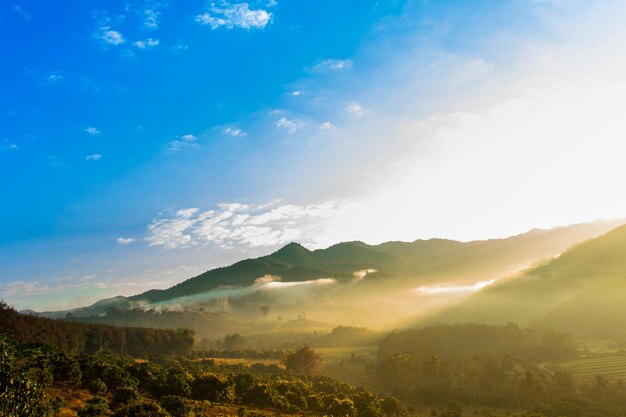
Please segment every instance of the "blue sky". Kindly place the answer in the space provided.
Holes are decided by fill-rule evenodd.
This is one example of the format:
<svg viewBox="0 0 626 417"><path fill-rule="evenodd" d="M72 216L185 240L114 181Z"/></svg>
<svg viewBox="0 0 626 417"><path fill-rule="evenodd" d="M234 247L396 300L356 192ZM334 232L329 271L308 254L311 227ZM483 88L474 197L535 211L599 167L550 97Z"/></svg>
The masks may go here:
<svg viewBox="0 0 626 417"><path fill-rule="evenodd" d="M467 240L518 233L536 226L545 227L625 214L626 202L614 192L615 180L623 173L617 158L624 129L620 121L624 9L618 2L502 1L251 1L67 1L60 3L14 0L0 3L0 194L0 296L21 308L62 308L88 303L103 297L165 287L204 270L248 256L262 255L294 239L314 248L353 238L370 242L440 236Z"/></svg>

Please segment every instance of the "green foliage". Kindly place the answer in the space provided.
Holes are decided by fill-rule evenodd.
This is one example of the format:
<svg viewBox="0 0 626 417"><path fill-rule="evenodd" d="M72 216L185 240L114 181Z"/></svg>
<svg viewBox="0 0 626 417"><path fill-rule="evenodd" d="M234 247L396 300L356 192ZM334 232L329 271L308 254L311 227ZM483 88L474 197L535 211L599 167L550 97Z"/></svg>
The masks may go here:
<svg viewBox="0 0 626 417"><path fill-rule="evenodd" d="M346 398L346 399L333 398L331 403L328 408L328 415L334 417L357 417L357 410L352 400Z"/></svg>
<svg viewBox="0 0 626 417"><path fill-rule="evenodd" d="M158 405L154 403L149 403L141 403L128 406L118 409L113 415L113 417L170 417L169 414Z"/></svg>
<svg viewBox="0 0 626 417"><path fill-rule="evenodd" d="M234 388L228 379L222 376L212 373L204 373L196 377L191 386L191 397L197 400L208 400L214 402L231 402L234 400L235 394Z"/></svg>
<svg viewBox="0 0 626 417"><path fill-rule="evenodd" d="M469 357L473 355L509 355L534 360L551 360L575 356L577 352L577 346L570 334L529 328L521 328L512 323L498 326L470 323L465 324L428 326L416 329L395 331L386 336L379 344L378 357L382 358L400 352L418 356L433 354L444 358Z"/></svg>
<svg viewBox="0 0 626 417"><path fill-rule="evenodd" d="M115 390L112 397L111 406L114 410L125 406L131 405L139 401L140 396L138 391L136 389L129 387L122 387Z"/></svg>
<svg viewBox="0 0 626 417"><path fill-rule="evenodd" d="M84 352L91 354L107 351L139 357L145 357L153 354L176 355L190 355L194 342L194 332L187 329L170 330L121 327L93 324L88 324L71 321L55 320L32 315L20 314L0 300L0 332L22 343L38 343L56 347L66 353L79 353Z"/></svg>
<svg viewBox="0 0 626 417"><path fill-rule="evenodd" d="M186 417L191 413L192 408L184 398L179 396L173 395L163 397L160 401L161 406L173 417Z"/></svg>
<svg viewBox="0 0 626 417"><path fill-rule="evenodd" d="M28 365L23 361L16 357L14 347L0 334L0 415L8 417L44 417L53 416L56 410L46 396L44 392L45 385L39 380L33 377L29 370Z"/></svg>
<svg viewBox="0 0 626 417"><path fill-rule="evenodd" d="M107 385L101 379L97 378L92 380L88 382L87 388L95 395L101 395L107 392Z"/></svg>
<svg viewBox="0 0 626 417"><path fill-rule="evenodd" d="M403 411L402 407L399 401L394 397L385 397L381 402L381 407L383 412L388 416L401 415Z"/></svg>
<svg viewBox="0 0 626 417"><path fill-rule="evenodd" d="M321 358L313 349L308 346L305 346L292 353L288 353L285 357L283 361L287 369L299 373L309 375L313 373L319 365Z"/></svg>
<svg viewBox="0 0 626 417"><path fill-rule="evenodd" d="M107 404L106 399L99 397L95 397L87 401L86 405L82 409L78 411L78 417L102 417L108 414L109 408Z"/></svg>

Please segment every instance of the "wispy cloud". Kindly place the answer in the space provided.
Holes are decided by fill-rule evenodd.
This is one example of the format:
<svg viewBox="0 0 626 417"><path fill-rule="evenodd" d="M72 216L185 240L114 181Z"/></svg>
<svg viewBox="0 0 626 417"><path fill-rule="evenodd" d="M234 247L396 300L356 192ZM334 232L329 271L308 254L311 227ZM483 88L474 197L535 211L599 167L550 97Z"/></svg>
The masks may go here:
<svg viewBox="0 0 626 417"><path fill-rule="evenodd" d="M319 231L319 223L336 216L344 211L344 206L335 202L306 205L280 204L276 203L255 206L237 203L229 204L220 204L217 209L202 211L196 208L180 210L173 217L154 220L148 227L148 241L150 246L159 246L170 248L185 247L210 244L225 247L243 246L254 247L274 246L297 240L306 243L315 241L316 231Z"/></svg>
<svg viewBox="0 0 626 417"><path fill-rule="evenodd" d="M123 245L123 246L131 244L136 241L135 240L134 238L122 237L120 237L116 239L116 241L119 245Z"/></svg>
<svg viewBox="0 0 626 417"><path fill-rule="evenodd" d="M145 28L154 29L158 28L160 21L161 11L154 8L147 8L143 10L144 19L143 23Z"/></svg>
<svg viewBox="0 0 626 417"><path fill-rule="evenodd" d="M295 133L301 130L305 127L305 123L301 120L297 119L290 119L283 117L274 123L276 127L286 129L290 133Z"/></svg>
<svg viewBox="0 0 626 417"><path fill-rule="evenodd" d="M95 37L103 43L110 45L117 46L126 42L122 34L118 31L113 29L109 26L101 26L97 32L96 31Z"/></svg>
<svg viewBox="0 0 626 417"><path fill-rule="evenodd" d="M228 2L223 2L221 6L216 6L214 2L209 9L204 13L196 16L195 21L204 25L209 25L213 30L223 27L230 29L236 28L251 29L264 29L271 21L272 17L272 13L262 9L253 10L248 3L237 3L233 4Z"/></svg>
<svg viewBox="0 0 626 417"><path fill-rule="evenodd" d="M196 143L197 139L196 135L190 134L186 134L181 136L177 139L170 142L167 145L169 151L176 152L188 148L194 149L200 147L200 145Z"/></svg>
<svg viewBox="0 0 626 417"><path fill-rule="evenodd" d="M7 151L14 151L18 149L19 148L18 145L7 140L4 140L0 142L0 152Z"/></svg>
<svg viewBox="0 0 626 417"><path fill-rule="evenodd" d="M84 130L84 132L92 136L100 135L101 133L102 132L95 127L86 127Z"/></svg>
<svg viewBox="0 0 626 417"><path fill-rule="evenodd" d="M19 15L26 21L30 21L32 18L32 16L24 11L24 10L21 6L17 5L16 4L13 8L14 11Z"/></svg>
<svg viewBox="0 0 626 417"><path fill-rule="evenodd" d="M101 160L103 156L100 154L96 153L96 154L87 155L85 159L88 161L97 161Z"/></svg>
<svg viewBox="0 0 626 417"><path fill-rule="evenodd" d="M137 48L142 49L146 49L153 48L159 45L160 41L158 39L148 38L148 39L136 41L132 44Z"/></svg>
<svg viewBox="0 0 626 417"><path fill-rule="evenodd" d="M346 107L347 112L352 115L356 116L360 116L363 115L364 111L363 106L360 104L355 102L350 104Z"/></svg>
<svg viewBox="0 0 626 417"><path fill-rule="evenodd" d="M61 81L65 78L64 77L62 74L58 73L50 73L52 74L48 74L45 79L45 83L50 84L56 83Z"/></svg>
<svg viewBox="0 0 626 417"><path fill-rule="evenodd" d="M222 130L222 134L229 136L236 137L244 137L248 134L241 129L233 127L228 127Z"/></svg>
<svg viewBox="0 0 626 417"><path fill-rule="evenodd" d="M348 59L327 59L318 63L312 67L313 71L320 72L328 72L350 70L353 66L353 61Z"/></svg>

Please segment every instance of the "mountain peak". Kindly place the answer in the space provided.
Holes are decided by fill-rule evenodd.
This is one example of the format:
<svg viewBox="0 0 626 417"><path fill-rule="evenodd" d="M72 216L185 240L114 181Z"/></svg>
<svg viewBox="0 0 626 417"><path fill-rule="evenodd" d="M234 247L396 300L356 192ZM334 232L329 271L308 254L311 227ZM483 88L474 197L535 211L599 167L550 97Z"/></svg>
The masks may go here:
<svg viewBox="0 0 626 417"><path fill-rule="evenodd" d="M275 252L270 255L269 254L269 258L287 263L293 265L305 266L309 266L313 264L312 260L310 257L310 251L306 248L300 244L295 242L291 242Z"/></svg>
<svg viewBox="0 0 626 417"><path fill-rule="evenodd" d="M271 256L281 253L309 253L310 251L305 247L299 243L295 242L290 242L272 254Z"/></svg>

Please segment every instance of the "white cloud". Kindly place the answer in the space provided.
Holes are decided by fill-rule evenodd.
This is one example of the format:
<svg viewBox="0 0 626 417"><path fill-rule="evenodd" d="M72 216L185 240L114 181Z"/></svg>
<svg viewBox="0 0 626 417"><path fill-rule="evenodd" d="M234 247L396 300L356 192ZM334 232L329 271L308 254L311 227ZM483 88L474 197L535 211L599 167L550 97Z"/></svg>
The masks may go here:
<svg viewBox="0 0 626 417"><path fill-rule="evenodd" d="M83 130L86 132L86 133L93 136L101 134L101 131L99 130L95 127L88 127Z"/></svg>
<svg viewBox="0 0 626 417"><path fill-rule="evenodd" d="M17 144L10 142L6 140L2 140L4 141L0 142L0 152L5 151L14 151L18 149L19 148Z"/></svg>
<svg viewBox="0 0 626 417"><path fill-rule="evenodd" d="M286 129L290 133L295 133L299 131L304 128L305 124L302 120L296 119L289 119L285 117L281 117L275 124L276 127Z"/></svg>
<svg viewBox="0 0 626 417"><path fill-rule="evenodd" d="M144 27L150 29L154 29L158 28L161 15L161 11L153 8L147 8L143 10L144 20Z"/></svg>
<svg viewBox="0 0 626 417"><path fill-rule="evenodd" d="M290 95L296 97L301 95L303 93L299 90L297 90L292 92L291 91Z"/></svg>
<svg viewBox="0 0 626 417"><path fill-rule="evenodd" d="M158 39L148 38L149 39L136 41L132 44L137 48L142 49L147 49L152 48L158 46L160 42L159 41Z"/></svg>
<svg viewBox="0 0 626 417"><path fill-rule="evenodd" d="M190 218L200 210L197 208L189 208L187 209L183 209L179 210L176 212L176 216L183 218Z"/></svg>
<svg viewBox="0 0 626 417"><path fill-rule="evenodd" d="M228 127L224 129L223 128L222 132L225 136L226 135L234 137L243 137L247 136L246 132L245 132L241 129L233 127Z"/></svg>
<svg viewBox="0 0 626 417"><path fill-rule="evenodd" d="M134 240L136 239L132 238L120 237L116 239L116 242L120 245L128 245L136 241Z"/></svg>
<svg viewBox="0 0 626 417"><path fill-rule="evenodd" d="M123 36L119 31L111 29L111 26L102 26L96 34L96 38L97 38L102 42L106 44L117 46L122 44L126 41Z"/></svg>
<svg viewBox="0 0 626 417"><path fill-rule="evenodd" d="M346 109L348 113L353 114L351 115L359 116L363 115L363 106L358 103L350 103L352 104L348 105Z"/></svg>
<svg viewBox="0 0 626 417"><path fill-rule="evenodd" d="M88 155L85 159L89 161L97 161L101 160L103 156L100 154L95 153L97 154Z"/></svg>
<svg viewBox="0 0 626 417"><path fill-rule="evenodd" d="M201 148L199 144L195 143L196 139L195 135L185 135L179 138L181 139L172 141L167 144L167 148L169 151L176 152L180 151L184 149L196 149Z"/></svg>
<svg viewBox="0 0 626 417"><path fill-rule="evenodd" d="M353 66L353 61L346 59L328 59L320 62L313 67L313 70L319 72L323 72L342 71L351 69Z"/></svg>
<svg viewBox="0 0 626 417"><path fill-rule="evenodd" d="M272 13L262 9L251 10L248 3L239 3L233 4L226 2L220 7L212 4L209 10L195 18L196 22L206 25L210 25L213 30L217 29L221 27L225 27L229 29L235 28L252 29L263 29L269 24L272 18Z"/></svg>
<svg viewBox="0 0 626 417"><path fill-rule="evenodd" d="M162 246L168 248L184 247L207 244L229 247L240 246L257 247L274 246L294 241L316 245L318 234L323 223L343 212L346 207L334 202L326 202L321 204L301 205L286 204L281 206L277 203L253 206L236 203L218 205L217 209L201 211L196 208L179 210L173 218L156 220L148 226L149 235L146 239L150 246Z"/></svg>
<svg viewBox="0 0 626 417"><path fill-rule="evenodd" d="M62 81L64 77L61 74L57 73L51 73L53 74L49 74L46 78L46 82L49 83L54 83Z"/></svg>

